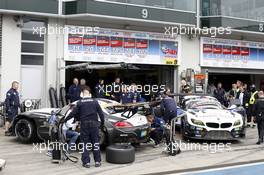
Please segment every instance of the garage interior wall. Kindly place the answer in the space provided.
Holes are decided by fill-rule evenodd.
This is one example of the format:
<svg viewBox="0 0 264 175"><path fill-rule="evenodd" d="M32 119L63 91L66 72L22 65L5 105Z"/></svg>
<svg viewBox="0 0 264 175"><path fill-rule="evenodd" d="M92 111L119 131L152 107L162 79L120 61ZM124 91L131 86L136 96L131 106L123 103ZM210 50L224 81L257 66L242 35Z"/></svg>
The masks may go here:
<svg viewBox="0 0 264 175"><path fill-rule="evenodd" d="M5 15L3 16L2 39L2 53L1 82L1 101L5 100L5 95L8 90L10 89L12 81L16 81L20 82L20 68L21 62L21 28L16 26L18 25L17 24L12 15Z"/></svg>

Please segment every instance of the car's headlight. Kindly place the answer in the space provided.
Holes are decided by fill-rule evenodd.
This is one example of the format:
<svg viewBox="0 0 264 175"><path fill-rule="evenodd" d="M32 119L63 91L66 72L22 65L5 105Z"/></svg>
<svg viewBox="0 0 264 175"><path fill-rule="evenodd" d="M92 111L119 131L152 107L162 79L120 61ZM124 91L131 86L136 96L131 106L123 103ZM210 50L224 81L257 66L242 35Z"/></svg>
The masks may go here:
<svg viewBox="0 0 264 175"><path fill-rule="evenodd" d="M241 124L241 121L239 119L234 122L234 126L237 126Z"/></svg>
<svg viewBox="0 0 264 175"><path fill-rule="evenodd" d="M200 120L195 119L191 119L192 123L197 125L204 126L204 123Z"/></svg>

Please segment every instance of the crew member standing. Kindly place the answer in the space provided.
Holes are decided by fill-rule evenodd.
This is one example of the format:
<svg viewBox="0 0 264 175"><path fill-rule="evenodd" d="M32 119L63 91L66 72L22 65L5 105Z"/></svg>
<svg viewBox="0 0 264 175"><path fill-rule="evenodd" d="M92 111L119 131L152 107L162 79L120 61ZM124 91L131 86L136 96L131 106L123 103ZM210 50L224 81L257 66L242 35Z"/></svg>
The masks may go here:
<svg viewBox="0 0 264 175"><path fill-rule="evenodd" d="M163 112L163 118L165 122L165 123L169 124L172 119L177 116L177 106L175 100L171 97L169 97L170 93L170 89L168 88L167 88L164 94L164 98L161 100L161 104L160 104L162 112Z"/></svg>
<svg viewBox="0 0 264 175"><path fill-rule="evenodd" d="M71 103L80 99L81 89L79 85L79 80L76 78L73 79L73 83L69 88L68 95L68 99L69 99Z"/></svg>
<svg viewBox="0 0 264 175"><path fill-rule="evenodd" d="M10 90L6 93L6 97L5 102L6 105L7 119L5 123L5 134L6 136L10 136L11 134L9 131L9 129L13 120L18 113L18 108L20 107L19 92L18 94L19 83L17 81L13 81L15 82L12 82L12 86Z"/></svg>
<svg viewBox="0 0 264 175"><path fill-rule="evenodd" d="M257 101L254 107L254 109L257 125L259 138L257 143L255 144L259 144L263 143L264 131L264 95L263 91L260 91L258 94L259 99Z"/></svg>
<svg viewBox="0 0 264 175"><path fill-rule="evenodd" d="M222 87L222 83L218 83L217 87L218 88L214 90L214 96L223 106L225 103L225 92L223 88Z"/></svg>
<svg viewBox="0 0 264 175"><path fill-rule="evenodd" d="M252 123L252 126L250 127L254 128L255 126L253 119L254 119L254 107L255 109L254 105L256 104L256 100L258 97L258 90L257 92L256 87L253 83L250 87L250 96L248 108L247 121L247 125L249 128Z"/></svg>
<svg viewBox="0 0 264 175"><path fill-rule="evenodd" d="M91 92L90 88L88 86L84 87L82 91L83 95L82 99L78 101L76 106L72 112L66 119L65 122L73 117L75 117L76 121L80 121L81 129L80 134L81 142L84 146L82 155L82 159L83 167L88 168L90 168L90 162L89 149L92 145L92 147L95 163L95 167L100 167L101 165L100 145L99 138L99 128L104 126L104 117L103 112L97 100L91 98ZM98 120L98 114L100 118L100 123Z"/></svg>
<svg viewBox="0 0 264 175"><path fill-rule="evenodd" d="M122 85L119 77L118 77L114 80L116 81L112 83L112 93L111 98L116 101L119 102L120 102L121 98Z"/></svg>
<svg viewBox="0 0 264 175"><path fill-rule="evenodd" d="M97 85L95 87L95 96L98 98L105 98L111 96L108 94L107 96L107 92L105 90L104 80L103 79L99 79L99 81Z"/></svg>

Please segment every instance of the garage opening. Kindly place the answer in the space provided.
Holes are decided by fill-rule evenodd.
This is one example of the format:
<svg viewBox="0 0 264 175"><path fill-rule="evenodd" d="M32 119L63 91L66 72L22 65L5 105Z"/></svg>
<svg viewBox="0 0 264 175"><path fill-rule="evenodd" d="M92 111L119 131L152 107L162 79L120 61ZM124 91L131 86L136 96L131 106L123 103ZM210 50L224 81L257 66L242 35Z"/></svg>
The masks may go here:
<svg viewBox="0 0 264 175"><path fill-rule="evenodd" d="M164 85L169 87L173 89L174 73L174 66L152 65L143 65L133 64L132 68L125 69L121 68L115 69L102 69L86 70L66 69L66 79L65 86L67 91L69 87L72 83L73 78L84 79L86 80L86 84L94 90L94 88L100 79L104 79L105 84L109 84L113 83L116 77L120 77L122 83L129 85L132 83L135 83L139 85ZM83 62L71 62L67 61L65 65L70 65L82 63ZM147 101L151 97L146 96L142 95ZM104 64L100 63L92 63L95 64Z"/></svg>
<svg viewBox="0 0 264 175"><path fill-rule="evenodd" d="M237 80L241 80L240 81L249 85L253 83L255 83L254 80L254 75L244 74L237 74L227 73L229 74L221 73L209 73L209 77L208 82L209 84L213 83L216 87L217 85L217 83L221 82L225 91L228 91L232 89L232 84L236 83Z"/></svg>

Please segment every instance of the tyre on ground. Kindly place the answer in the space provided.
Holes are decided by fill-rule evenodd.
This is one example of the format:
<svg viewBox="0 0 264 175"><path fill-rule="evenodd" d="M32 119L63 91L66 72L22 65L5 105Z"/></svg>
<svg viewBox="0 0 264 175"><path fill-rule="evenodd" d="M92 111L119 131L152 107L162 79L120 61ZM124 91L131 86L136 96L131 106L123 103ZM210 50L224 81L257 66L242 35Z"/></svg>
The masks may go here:
<svg viewBox="0 0 264 175"><path fill-rule="evenodd" d="M129 145L119 144L114 144L116 145L111 145L106 148L106 161L110 163L121 164L131 163L135 161L135 148L133 146Z"/></svg>

